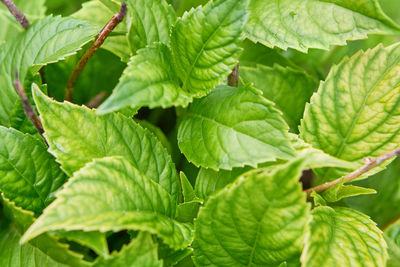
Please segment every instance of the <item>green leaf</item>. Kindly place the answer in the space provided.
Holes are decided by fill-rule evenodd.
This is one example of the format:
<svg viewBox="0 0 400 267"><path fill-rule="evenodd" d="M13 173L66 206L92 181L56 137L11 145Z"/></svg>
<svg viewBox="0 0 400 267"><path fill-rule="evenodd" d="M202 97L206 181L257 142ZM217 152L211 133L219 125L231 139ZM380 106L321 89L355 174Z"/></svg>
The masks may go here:
<svg viewBox="0 0 400 267"><path fill-rule="evenodd" d="M28 244L19 245L20 236L16 229L11 225L5 226L3 225L0 229L0 266L5 267L40 267L47 266L62 267L60 266L66 267L67 265L62 264L55 261L48 256L37 248L28 243Z"/></svg>
<svg viewBox="0 0 400 267"><path fill-rule="evenodd" d="M355 182L354 185L376 189L377 194L372 196L361 196L345 199L347 205L364 213L371 217L381 227L383 227L400 216L400 211L398 207L400 207L400 159L396 159L388 166L386 170L380 172L364 180Z"/></svg>
<svg viewBox="0 0 400 267"><path fill-rule="evenodd" d="M281 159L289 159L295 154L289 142L289 138L287 133L288 127L282 118L280 113L271 102L265 99L251 85L238 88L226 86L220 86L206 97L195 101L185 114L179 127L178 136L179 147L189 161L197 165L214 169L229 169L246 165L255 166L259 163Z"/></svg>
<svg viewBox="0 0 400 267"><path fill-rule="evenodd" d="M180 172L180 178L182 190L182 193L184 202L188 202L193 200L197 198L192 186L188 179L184 173L185 172Z"/></svg>
<svg viewBox="0 0 400 267"><path fill-rule="evenodd" d="M306 53L309 48L329 49L329 45L345 45L347 40L366 39L368 34L399 34L400 27L384 14L377 0L285 0L275 1L251 0L249 7L249 20L245 28L246 36L253 41L258 42L270 47L278 47L282 49L293 48Z"/></svg>
<svg viewBox="0 0 400 267"><path fill-rule="evenodd" d="M211 169L201 168L196 179L195 190L196 195L202 199L207 200L210 195L216 192L235 181L240 175L251 169L249 166L244 168L233 168L231 171L223 170L216 171Z"/></svg>
<svg viewBox="0 0 400 267"><path fill-rule="evenodd" d="M399 219L393 223L386 229L385 228L385 233L389 238L393 240L396 245L400 247L400 221Z"/></svg>
<svg viewBox="0 0 400 267"><path fill-rule="evenodd" d="M0 88L2 88L0 92L0 125L10 126L11 112L16 102L20 101L13 85L15 77L15 70L19 71L19 78L22 83L30 70L33 73L38 71L43 65L60 60L69 55L73 54L82 47L85 43L89 42L96 33L96 30L84 22L69 18L53 17L49 16L36 22L25 32L19 34L16 38L0 48L0 73L3 73L0 77Z"/></svg>
<svg viewBox="0 0 400 267"><path fill-rule="evenodd" d="M110 258L106 259L100 259L96 261L93 265L93 267L133 267L137 266L150 267L163 267L162 261L158 260L157 249L157 244L153 242L152 238L150 234L141 232L138 236L127 245L122 248L118 253L114 253Z"/></svg>
<svg viewBox="0 0 400 267"><path fill-rule="evenodd" d="M310 104L306 106L305 114L300 129L301 137L313 146L335 157L354 162L359 166L365 165L363 159L367 157L375 157L398 147L400 140L400 133L397 126L400 121L400 87L397 79L400 74L400 45L395 45L385 48L380 45L373 49L359 52L349 59L345 58L340 64L332 68L326 80L322 82L318 91L311 99ZM329 178L336 178L345 174L339 170L331 169L322 173L323 181Z"/></svg>
<svg viewBox="0 0 400 267"><path fill-rule="evenodd" d="M388 251L389 257L387 262L386 267L398 267L400 264L400 247L394 243L394 241L388 237L386 236L388 235L384 234L385 240L388 246Z"/></svg>
<svg viewBox="0 0 400 267"><path fill-rule="evenodd" d="M128 11L130 23L128 25L128 36L129 44L134 55L138 49L143 48L156 42L167 44L169 44L170 36L170 29L172 25L176 20L176 15L173 7L164 0L128 0Z"/></svg>
<svg viewBox="0 0 400 267"><path fill-rule="evenodd" d="M242 30L247 19L246 10L248 4L248 0L211 0L203 7L201 6L186 13L177 22L172 28L171 37L171 46L175 69L182 82L182 88L186 91L199 97L204 95L225 80L235 66L241 50L240 46Z"/></svg>
<svg viewBox="0 0 400 267"><path fill-rule="evenodd" d="M5 196L16 204L24 209L30 210L39 215L43 209L55 199L54 194L64 183L67 179L66 175L61 171L59 164L56 163L54 157L47 152L47 148L43 142L31 136L12 129L5 128L0 126L0 190Z"/></svg>
<svg viewBox="0 0 400 267"><path fill-rule="evenodd" d="M307 167L313 169L313 168L334 167L338 167L349 170L354 170L359 166L352 162L347 161L336 158L318 149L314 148L309 144L306 143L295 134L290 134L291 141L293 146L296 151L297 157L304 159Z"/></svg>
<svg viewBox="0 0 400 267"><path fill-rule="evenodd" d="M66 264L73 266L81 267L89 266L88 262L83 259L83 255L69 250L69 245L61 243L53 236L49 234L43 234L25 244L26 246L35 248L35 253L38 254L41 252L48 256L59 263ZM14 232L18 235L18 246L21 236L35 220L33 212L22 209L18 207L14 203L3 197L0 199L3 206L3 212L6 218L10 219L10 226ZM1 211L0 209L0 227L1 225ZM16 247L19 248L24 248L24 245ZM0 263L1 261L3 257L0 257ZM1 249L0 256L2 251Z"/></svg>
<svg viewBox="0 0 400 267"><path fill-rule="evenodd" d="M127 107L136 107L149 106L150 108L161 107L165 108L172 106L187 106L192 100L191 96L181 89L179 79L171 66L172 62L171 53L168 47L162 44L154 44L149 47L139 50L137 55L131 59L112 95L99 107L98 113L103 114L107 113Z"/></svg>
<svg viewBox="0 0 400 267"><path fill-rule="evenodd" d="M205 206L200 209L198 218L195 222L194 259L197 266L276 266L285 261L298 258L302 249L305 227L309 219L309 206L306 201L306 197L298 180L301 175L304 164L300 159L275 168L272 172L265 172L261 169L250 172L240 178L231 186L210 197Z"/></svg>
<svg viewBox="0 0 400 267"><path fill-rule="evenodd" d="M103 116L96 116L95 111L68 103L58 103L49 99L34 86L34 96L42 121L45 131L45 135L49 145L49 150L57 159L61 164L62 168L69 174L75 172L94 159L110 156L123 156L130 161L144 174L159 184L172 195L179 200L179 189L177 173L169 155L166 150L153 134L136 123L131 119L121 114L110 114Z"/></svg>
<svg viewBox="0 0 400 267"><path fill-rule="evenodd" d="M139 171L132 163L121 157L112 158L96 159L74 174L57 196L56 200L52 203L25 233L23 240L25 242L45 232L55 230L72 230L99 231L103 232L110 231L116 232L124 229L133 230L143 230L159 235L165 243L175 248L184 248L191 242L191 230L190 225L181 224L175 221L177 204L174 198L158 184Z"/></svg>
<svg viewBox="0 0 400 267"><path fill-rule="evenodd" d="M281 110L284 118L290 127L292 132L298 132L298 125L300 124L300 120L303 116L304 110L306 104L317 87L317 86L313 78L305 73L304 71L295 69L290 67L285 68L279 65L275 65L272 67L262 65L258 65L255 67L240 67L240 76L246 80L246 81L254 83L254 86L262 91L264 97L275 103L277 108Z"/></svg>
<svg viewBox="0 0 400 267"><path fill-rule="evenodd" d="M344 178L342 178L342 181L334 186L328 189L322 193L323 198L327 201L333 203L345 198L354 196L371 194L375 194L377 190L351 185L344 185Z"/></svg>
<svg viewBox="0 0 400 267"><path fill-rule="evenodd" d="M387 267L394 267L399 266L400 262L400 220L397 220L397 221L390 225L384 232L384 236L386 241L388 245L388 249L389 257L387 264Z"/></svg>
<svg viewBox="0 0 400 267"><path fill-rule="evenodd" d="M0 25L2 25L0 29L0 45L4 41L11 40L17 36L21 32L26 31L17 21L4 4L0 4ZM19 0L14 0L13 2L18 8L26 17L29 22L31 23L45 15L46 8L45 5L45 0L33 0L29 1Z"/></svg>
<svg viewBox="0 0 400 267"><path fill-rule="evenodd" d="M109 251L106 238L106 234L99 232L95 232L73 231L67 231L59 230L54 233L59 239L62 238L75 242L83 246L86 246L90 248L99 255L103 257L108 257Z"/></svg>
<svg viewBox="0 0 400 267"><path fill-rule="evenodd" d="M367 216L357 211L347 208L316 207L312 213L312 219L306 240L306 244L301 257L302 265L308 267L319 266L385 266L387 258L387 247L381 231Z"/></svg>
<svg viewBox="0 0 400 267"><path fill-rule="evenodd" d="M259 43L254 43L246 38L242 44L243 51L240 57L239 64L240 62L240 67L251 67L255 67L258 65L262 65L272 67L276 64L281 65L279 66L286 67L299 68L285 56L277 49L272 49L265 46ZM242 70L240 68L239 73L242 74Z"/></svg>
<svg viewBox="0 0 400 267"><path fill-rule="evenodd" d="M100 0L93 0L82 4L82 8L78 11L70 16L87 22L91 25L100 28L104 27L107 23L119 10L121 6L109 0L104 1ZM111 52L120 57L122 61L127 62L131 55L127 35L127 28L126 17L113 31L113 32L104 42L101 47Z"/></svg>

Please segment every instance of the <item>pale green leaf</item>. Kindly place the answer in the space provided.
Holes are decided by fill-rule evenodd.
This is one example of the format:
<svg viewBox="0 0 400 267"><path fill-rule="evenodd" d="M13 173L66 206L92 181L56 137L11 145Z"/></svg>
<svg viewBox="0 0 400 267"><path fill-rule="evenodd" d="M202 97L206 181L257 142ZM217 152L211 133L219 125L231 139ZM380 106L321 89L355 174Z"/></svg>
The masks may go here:
<svg viewBox="0 0 400 267"><path fill-rule="evenodd" d="M25 31L22 25L20 25L4 4L0 4L0 45L3 41L7 41L11 40L17 36L19 32ZM45 0L32 0L28 1L22 0L13 0L14 3L18 8L26 17L29 22L32 23L36 20L44 16L46 11Z"/></svg>
<svg viewBox="0 0 400 267"><path fill-rule="evenodd" d="M352 162L347 161L339 159L328 154L327 154L321 150L317 149L306 143L301 139L300 139L298 135L290 134L290 136L293 147L296 151L297 156L305 159L306 165L309 168L314 169L312 168L334 167L338 167L349 170L354 170L359 166Z"/></svg>
<svg viewBox="0 0 400 267"><path fill-rule="evenodd" d="M104 27L107 23L119 10L120 6L115 3L110 1L93 0L82 4L82 8L70 16L87 22L91 25L100 28ZM127 37L127 28L126 17L113 31L112 35L109 36L102 45L101 47L111 52L120 57L122 61L127 62L131 55Z"/></svg>
<svg viewBox="0 0 400 267"><path fill-rule="evenodd" d="M169 48L162 44L155 44L140 50L136 56L132 57L119 82L114 90L112 95L99 107L98 113L102 114L107 113L127 107L137 107L148 106L151 108L157 107L186 106L192 101L192 97L181 89L179 79L171 67L172 61L171 54Z"/></svg>
<svg viewBox="0 0 400 267"><path fill-rule="evenodd" d="M306 244L301 257L302 266L306 267L335 266L358 266L363 267L374 266L378 267L385 266L387 258L387 247L381 230L375 226L377 225L365 215L357 211L347 208L316 207L312 213L312 218L306 240Z"/></svg>
<svg viewBox="0 0 400 267"><path fill-rule="evenodd" d="M19 245L20 235L15 228L11 225L7 226L5 222L4 223L0 217L0 266L5 267L67 267L67 265L62 264L55 261L48 256L37 248L28 243L28 244Z"/></svg>
<svg viewBox="0 0 400 267"><path fill-rule="evenodd" d="M128 12L129 16L128 35L129 44L134 55L138 49L143 48L156 42L167 44L169 44L170 36L170 29L172 25L176 20L176 15L173 7L166 2L166 0L128 0Z"/></svg>
<svg viewBox="0 0 400 267"><path fill-rule="evenodd" d="M96 261L93 265L93 267L140 267L138 266L147 267L162 267L163 263L158 258L157 248L157 244L153 242L152 238L150 234L141 232L138 236L127 245L125 246L117 253L112 254L110 258L106 259L100 259Z"/></svg>
<svg viewBox="0 0 400 267"><path fill-rule="evenodd" d="M319 206L325 206L327 205L325 199L319 194L315 191L312 191L310 195L310 196L313 200L314 205L318 207Z"/></svg>
<svg viewBox="0 0 400 267"><path fill-rule="evenodd" d="M59 164L57 164L53 156L48 153L46 145L40 140L12 129L5 128L0 126L0 190L5 197L24 209L30 210L39 215L43 209L55 199L54 194L64 183L67 179L66 175L61 171Z"/></svg>
<svg viewBox="0 0 400 267"><path fill-rule="evenodd" d="M304 71L295 69L290 67L285 68L279 65L275 65L272 67L262 65L258 65L255 67L246 67L244 66L240 68L240 76L246 80L246 81L254 83L254 86L262 91L264 97L275 103L277 108L281 110L284 118L290 127L292 132L298 132L298 126L303 115L306 102L309 102L310 97L317 88L317 84L311 76L307 75Z"/></svg>
<svg viewBox="0 0 400 267"><path fill-rule="evenodd" d="M68 103L59 103L51 100L37 89L34 88L34 96L45 131L45 135L49 145L49 150L57 159L61 164L62 167L69 175L78 170L93 159L109 156L123 156L130 161L144 174L158 183L172 195L179 200L179 189L177 173L169 155L166 150L153 134L139 125L131 119L121 114L110 114L103 116L96 116L95 111Z"/></svg>
<svg viewBox="0 0 400 267"><path fill-rule="evenodd" d="M352 185L344 185L344 178L342 178L342 181L334 186L328 189L322 193L323 198L327 201L333 203L345 198L361 195L376 194L376 190Z"/></svg>
<svg viewBox="0 0 400 267"><path fill-rule="evenodd" d="M59 263L66 264L78 267L82 266L83 267L89 266L88 262L83 259L83 255L69 250L69 245L61 243L60 241L50 234L43 234L30 241L28 245L35 248L35 250L39 255L39 250ZM3 206L3 213L7 219L12 222L10 226L14 229L16 234L18 234L18 244L21 236L35 220L33 212L22 209L18 207L14 203L3 197L0 199ZM1 215L1 208L0 211L0 221L2 220ZM18 246L21 248L25 246ZM0 263L2 258L0 257Z"/></svg>
<svg viewBox="0 0 400 267"><path fill-rule="evenodd" d="M171 37L171 46L175 69L182 82L182 88L186 91L199 96L203 96L217 85L224 81L235 66L241 50L240 46L242 30L247 19L246 10L248 4L248 0L211 0L205 6L201 6L183 15L172 28Z"/></svg>
<svg viewBox="0 0 400 267"><path fill-rule="evenodd" d="M246 165L255 166L259 163L281 159L289 159L295 154L290 144L287 132L288 128L279 111L275 109L273 103L262 97L257 90L249 86L237 88L226 86L220 86L206 97L195 101L184 115L178 131L178 141L179 147L189 161L197 165L214 169L229 169Z"/></svg>
<svg viewBox="0 0 400 267"><path fill-rule="evenodd" d="M391 163L386 169L364 180L355 182L354 185L376 189L377 194L372 196L362 196L346 199L345 201L347 205L364 213L371 217L377 223L379 227L383 227L394 220L400 217L400 159L398 158Z"/></svg>
<svg viewBox="0 0 400 267"><path fill-rule="evenodd" d="M69 18L53 17L49 16L36 22L25 32L21 33L15 38L0 48L0 89L0 125L10 126L11 112L16 102L20 101L14 87L13 82L15 78L15 70L19 72L19 78L22 83L29 72L37 72L42 66L51 62L55 62L64 58L69 55L73 54L82 47L85 43L89 42L96 33L96 30L84 22Z"/></svg>
<svg viewBox="0 0 400 267"><path fill-rule="evenodd" d="M240 178L231 186L210 197L205 206L200 209L198 218L195 222L194 259L197 266L276 266L285 261L299 258L302 249L305 227L309 219L309 206L306 202L306 197L298 180L301 175L304 165L300 159L275 168L272 172L265 172L261 169L250 172Z"/></svg>
<svg viewBox="0 0 400 267"><path fill-rule="evenodd" d="M162 187L139 171L132 163L121 157L97 159L78 171L74 175L57 195L57 199L45 209L43 213L25 233L24 238L25 242L47 231L58 230L111 231L119 231L124 229L143 230L159 235L165 243L175 248L183 248L191 242L191 229L189 225L181 224L175 221L177 204L175 199Z"/></svg>
<svg viewBox="0 0 400 267"><path fill-rule="evenodd" d="M360 166L364 165L363 158L368 157L374 157L399 147L400 139L399 125L400 121L400 87L398 78L400 74L400 45L395 45L385 48L380 45L373 49L359 52L349 59L345 58L339 65L333 67L325 81L321 83L317 93L312 96L310 104L306 106L305 114L300 129L301 137L313 146L335 157L356 163ZM343 172L331 169L327 172L322 173L324 179L341 177Z"/></svg>
<svg viewBox="0 0 400 267"><path fill-rule="evenodd" d="M329 49L330 45L345 45L347 40L366 39L368 34L399 34L400 27L384 14L377 0L283 0L277 1L251 0L249 7L249 20L245 28L246 36L250 39L261 43L272 48L276 46L282 49L293 48L306 53L309 48Z"/></svg>

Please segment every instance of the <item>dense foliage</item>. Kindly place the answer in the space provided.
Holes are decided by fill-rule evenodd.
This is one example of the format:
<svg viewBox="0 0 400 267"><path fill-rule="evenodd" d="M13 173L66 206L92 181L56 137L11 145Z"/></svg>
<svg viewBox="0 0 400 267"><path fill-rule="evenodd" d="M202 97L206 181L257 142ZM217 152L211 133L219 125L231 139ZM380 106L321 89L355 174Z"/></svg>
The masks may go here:
<svg viewBox="0 0 400 267"><path fill-rule="evenodd" d="M400 112L400 0L126 0L127 13L123 15L124 5L121 0L62 1L43 0L14 0L15 4L31 24L25 30L4 4L0 4L0 267L85 266L129 267L170 266L400 266L400 158ZM71 101L65 101L67 83L100 31L116 13L124 17L83 69L74 87ZM29 103L39 116L44 135L27 111ZM28 100L24 101L20 88L25 88Z"/></svg>

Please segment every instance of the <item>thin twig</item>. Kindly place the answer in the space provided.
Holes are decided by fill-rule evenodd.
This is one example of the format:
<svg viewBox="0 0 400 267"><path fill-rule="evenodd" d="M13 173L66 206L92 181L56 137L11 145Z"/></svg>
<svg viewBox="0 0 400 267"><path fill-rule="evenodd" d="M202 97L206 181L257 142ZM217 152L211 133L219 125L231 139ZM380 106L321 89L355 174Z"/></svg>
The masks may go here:
<svg viewBox="0 0 400 267"><path fill-rule="evenodd" d="M82 72L88 61L94 54L103 43L107 37L113 30L124 18L127 10L126 3L122 2L120 11L110 19L110 20L100 32L93 43L90 47L79 60L74 69L69 77L66 88L65 100L72 101L74 91L74 87L78 79L81 72Z"/></svg>
<svg viewBox="0 0 400 267"><path fill-rule="evenodd" d="M40 119L31 105L28 99L25 91L22 85L19 80L18 73L16 71L15 76L14 85L19 96L21 100L25 114L35 127L39 133L46 144L47 144L47 142L43 135L44 131L43 126L40 120Z"/></svg>
<svg viewBox="0 0 400 267"><path fill-rule="evenodd" d="M22 26L26 29L30 26L30 24L23 13L19 10L17 6L14 4L12 0L1 0L7 7L11 13Z"/></svg>
<svg viewBox="0 0 400 267"><path fill-rule="evenodd" d="M365 165L355 171L348 174L333 181L325 183L309 189L305 190L306 191L308 197L314 191L318 193L326 190L334 186L339 183L344 179L344 183L348 183L352 181L379 165L385 161L398 156L400 155L400 147L399 149L393 150L379 156L374 159L366 158L365 161Z"/></svg>
<svg viewBox="0 0 400 267"><path fill-rule="evenodd" d="M228 85L231 86L237 87L238 86L239 74L239 65L240 64L236 65L232 72L228 77Z"/></svg>
<svg viewBox="0 0 400 267"><path fill-rule="evenodd" d="M101 92L91 99L86 105L88 108L96 108L100 105L101 101L105 98L106 94L106 92L105 91L101 91Z"/></svg>

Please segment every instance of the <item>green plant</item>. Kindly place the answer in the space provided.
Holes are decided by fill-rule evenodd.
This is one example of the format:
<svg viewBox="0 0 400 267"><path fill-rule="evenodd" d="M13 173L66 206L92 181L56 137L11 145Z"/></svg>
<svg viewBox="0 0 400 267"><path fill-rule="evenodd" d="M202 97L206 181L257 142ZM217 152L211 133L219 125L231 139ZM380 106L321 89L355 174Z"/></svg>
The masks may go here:
<svg viewBox="0 0 400 267"><path fill-rule="evenodd" d="M399 0L355 0L127 0L91 0L79 5L83 1L1 1L0 16L0 267L68 266L400 266L400 159L395 159L400 153L400 25ZM56 11L66 16L44 15Z"/></svg>

